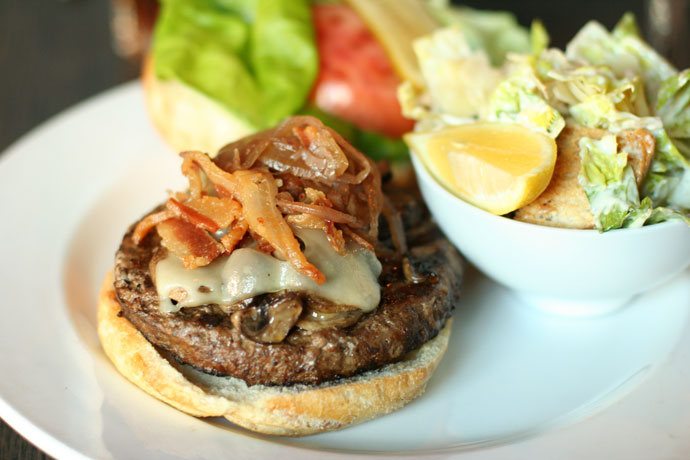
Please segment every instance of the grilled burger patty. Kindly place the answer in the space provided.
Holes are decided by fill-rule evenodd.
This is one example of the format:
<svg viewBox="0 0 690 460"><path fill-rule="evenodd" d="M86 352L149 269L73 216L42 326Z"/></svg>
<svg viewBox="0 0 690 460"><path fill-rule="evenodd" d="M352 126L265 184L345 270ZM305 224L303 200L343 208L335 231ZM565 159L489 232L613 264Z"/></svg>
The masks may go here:
<svg viewBox="0 0 690 460"><path fill-rule="evenodd" d="M389 254L381 258L383 270L379 280L382 290L381 303L373 312L365 314L354 324L345 328L329 327L318 330L306 330L295 326L281 343L260 343L249 338L233 325L229 314L212 305L183 309L174 313L160 312L158 306L158 296L149 271L151 259L161 250L160 237L153 231L138 246L131 239L134 226L127 232L117 253L114 274L114 286L125 317L154 345L168 352L178 360L208 373L238 377L248 384L285 385L301 383L314 384L354 375L398 360L438 334L450 315L457 297L464 265L458 253L431 222L421 201L402 194L392 200L402 215L408 242L408 256L413 276L402 260ZM249 302L253 307L275 302L286 296L300 296L302 302L316 301L307 295L281 292L256 297ZM383 239L386 233L384 224Z"/></svg>

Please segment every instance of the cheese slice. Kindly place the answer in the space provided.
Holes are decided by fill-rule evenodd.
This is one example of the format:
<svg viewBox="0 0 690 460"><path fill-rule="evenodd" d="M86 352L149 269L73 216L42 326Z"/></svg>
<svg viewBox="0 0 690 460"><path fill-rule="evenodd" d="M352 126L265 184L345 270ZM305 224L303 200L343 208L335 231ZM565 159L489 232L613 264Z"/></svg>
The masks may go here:
<svg viewBox="0 0 690 460"><path fill-rule="evenodd" d="M357 307L365 311L372 311L380 302L380 287L377 280L382 268L374 253L355 244L349 245L344 255L338 254L330 245L324 233L320 230L295 228L295 233L304 243L304 253L308 260L324 273L327 282L320 285L294 269L287 261L283 261L252 248L235 249L230 255L219 257L209 265L191 270L186 270L178 258L170 254L155 266L155 277L161 311L172 312L184 307L193 307L208 304L231 305L257 295L285 290L297 292L306 292L339 304ZM174 302L171 297L182 299Z"/></svg>

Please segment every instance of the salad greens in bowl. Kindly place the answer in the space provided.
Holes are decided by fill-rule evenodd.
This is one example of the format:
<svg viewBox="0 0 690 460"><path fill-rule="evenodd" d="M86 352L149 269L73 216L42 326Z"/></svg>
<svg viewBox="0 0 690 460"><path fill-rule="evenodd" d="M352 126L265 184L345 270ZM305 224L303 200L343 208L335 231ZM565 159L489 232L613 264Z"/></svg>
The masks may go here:
<svg viewBox="0 0 690 460"><path fill-rule="evenodd" d="M416 120L415 131L406 136L422 193L441 228L472 263L493 279L516 290L532 304L566 315L588 315L609 312L626 303L633 296L659 285L690 266L690 70L679 71L642 40L633 16L626 14L611 32L594 20L585 25L563 50L550 48L547 30L536 20L530 31L530 51L508 54L502 64L468 42L459 26L441 29L414 42L425 83L422 88L405 81L397 92L405 115ZM553 138L557 146L555 166L546 188L533 200L499 216L470 203L477 203L462 184L445 181L429 163L434 136L445 136L451 126L488 122L515 124ZM519 168L498 163L496 158L507 158L508 163L522 162L509 148L499 151L487 140L484 146L458 142L447 148L449 156L473 156L472 160L455 164L478 165L476 171L456 174L455 178L476 176L490 182L500 171ZM502 193L501 185L491 184L482 193Z"/></svg>
<svg viewBox="0 0 690 460"><path fill-rule="evenodd" d="M532 51L524 54L509 54L502 67L495 67L484 51L471 49L460 28L445 28L417 41L415 47L427 87L418 88L406 81L398 90L404 114L416 120L415 132L433 132L453 125L483 121L516 123L546 134L556 139L575 130L577 138L572 141L577 159L571 167L586 198L582 203L592 213L590 222L566 222L559 226L596 229L606 231L618 228L632 228L672 219L689 221L690 194L690 69L679 72L642 40L632 15L625 15L611 33L595 21L586 24L563 51L548 47L548 36L541 23L535 22L531 28ZM514 217L520 220L546 225L563 210L555 209L538 219L521 219L520 212ZM640 157L641 171L635 171L634 156Z"/></svg>

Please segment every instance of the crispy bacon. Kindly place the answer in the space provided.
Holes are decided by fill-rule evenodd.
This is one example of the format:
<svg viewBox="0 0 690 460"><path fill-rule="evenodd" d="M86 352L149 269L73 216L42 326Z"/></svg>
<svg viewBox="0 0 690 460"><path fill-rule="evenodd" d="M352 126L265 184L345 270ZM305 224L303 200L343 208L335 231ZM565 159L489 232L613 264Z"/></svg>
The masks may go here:
<svg viewBox="0 0 690 460"><path fill-rule="evenodd" d="M166 210L148 215L137 224L132 236L134 243L138 245L154 226L155 228L160 223L175 216L167 209Z"/></svg>
<svg viewBox="0 0 690 460"><path fill-rule="evenodd" d="M221 243L225 248L228 253L233 251L237 244L242 240L246 233L249 227L244 218L240 217L233 223L229 230L221 239Z"/></svg>
<svg viewBox="0 0 690 460"><path fill-rule="evenodd" d="M195 225L179 218L172 218L159 223L156 227L158 232L162 239L162 243L169 251L182 260L185 268L191 269L207 265L217 257L225 252L225 248L208 233Z"/></svg>
<svg viewBox="0 0 690 460"><path fill-rule="evenodd" d="M183 204L171 197L166 204L166 207L171 213L196 226L203 230L211 232L215 232L219 230L219 227L214 220L199 212L186 204L190 203Z"/></svg>
<svg viewBox="0 0 690 460"><path fill-rule="evenodd" d="M242 215L242 209L240 203L233 199L228 197L216 197L205 195L198 198L192 198L182 203L171 197L166 206L178 216L202 228L211 232L215 232L222 228L226 228L234 221Z"/></svg>

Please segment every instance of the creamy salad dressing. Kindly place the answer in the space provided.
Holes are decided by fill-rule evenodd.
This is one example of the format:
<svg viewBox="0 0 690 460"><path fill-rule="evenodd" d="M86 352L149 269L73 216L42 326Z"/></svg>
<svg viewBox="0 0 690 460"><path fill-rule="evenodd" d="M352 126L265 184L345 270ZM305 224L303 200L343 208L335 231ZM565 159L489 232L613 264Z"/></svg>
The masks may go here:
<svg viewBox="0 0 690 460"><path fill-rule="evenodd" d="M191 307L209 304L230 305L260 294L275 292L286 289L292 291L307 292L339 304L354 306L370 312L380 303L380 288L377 280L382 268L374 253L354 244L348 246L344 255L339 255L330 245L324 233L320 230L296 228L295 233L304 243L304 255L326 276L326 282L320 285L298 272L286 261L280 260L253 248L238 248L227 256L221 256L205 267L187 270L176 256L170 255L158 262L155 268L156 286L160 302L159 306L162 311L172 312L184 307ZM173 293L181 290L187 294L183 299L174 304L170 296L179 297Z"/></svg>

